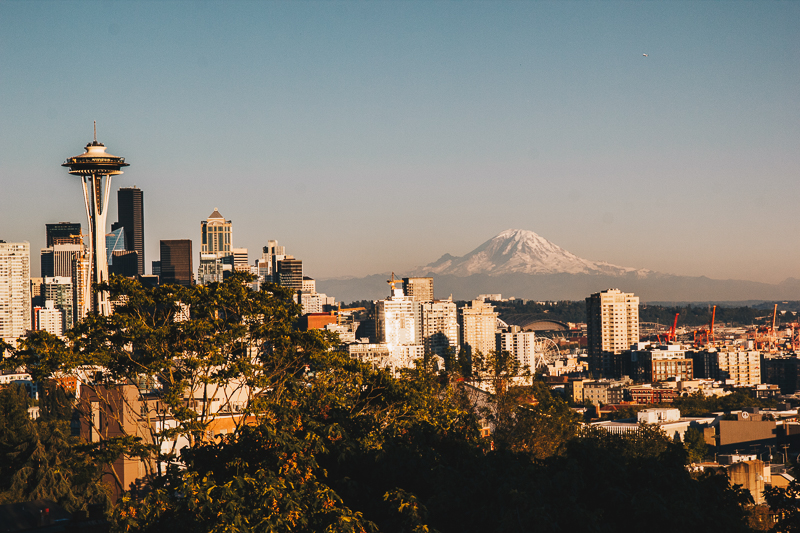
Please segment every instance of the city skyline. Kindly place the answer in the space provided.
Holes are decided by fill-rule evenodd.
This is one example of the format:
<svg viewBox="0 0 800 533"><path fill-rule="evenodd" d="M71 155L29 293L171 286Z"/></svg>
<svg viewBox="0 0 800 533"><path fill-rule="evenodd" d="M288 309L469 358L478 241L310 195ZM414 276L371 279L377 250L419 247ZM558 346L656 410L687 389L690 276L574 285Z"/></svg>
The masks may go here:
<svg viewBox="0 0 800 533"><path fill-rule="evenodd" d="M31 243L32 275L38 270L37 251L45 247L45 223L86 222L81 194L59 164L91 139L91 121L97 119L100 140L136 164L114 181L113 189L138 186L145 194L145 257L158 258L159 240L191 239L200 251L198 222L216 207L234 224L233 245L249 249L251 265L269 238L284 243L312 278L409 271L448 252L459 257L507 227L528 228L583 258L674 274L775 282L796 275L800 254L791 237L800 172L797 61L800 50L797 4L708 3L692 4L403 3L243 4L228 6L211 2L199 4L0 3L0 64L4 72L0 168L6 189L0 200L0 240ZM85 60L106 66L108 77L99 84L74 69ZM108 208L116 211L116 193Z"/></svg>

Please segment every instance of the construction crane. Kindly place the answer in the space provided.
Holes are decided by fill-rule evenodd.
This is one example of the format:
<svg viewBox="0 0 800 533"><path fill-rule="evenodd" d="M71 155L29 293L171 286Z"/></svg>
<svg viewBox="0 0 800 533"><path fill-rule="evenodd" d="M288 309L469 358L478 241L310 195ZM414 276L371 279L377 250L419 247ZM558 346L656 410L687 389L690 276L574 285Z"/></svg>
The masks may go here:
<svg viewBox="0 0 800 533"><path fill-rule="evenodd" d="M391 279L386 281L389 285L390 283L391 290L393 295L396 283L402 283L402 279L396 279L393 271L391 274Z"/></svg>
<svg viewBox="0 0 800 533"><path fill-rule="evenodd" d="M776 346L775 348L776 340L776 335L775 328L778 304L776 303L774 306L774 310L772 319L772 323L770 331L770 352L776 351Z"/></svg>
<svg viewBox="0 0 800 533"><path fill-rule="evenodd" d="M672 342L675 340L676 334L677 320L678 322L679 313L676 313L675 316L673 324L667 335L667 342Z"/></svg>
<svg viewBox="0 0 800 533"><path fill-rule="evenodd" d="M709 332L711 341L710 341L712 348L714 345L714 325L715 323L716 305L713 306L710 328Z"/></svg>
<svg viewBox="0 0 800 533"><path fill-rule="evenodd" d="M714 346L714 329L716 309L717 305L714 305L712 311L712 315L709 327L708 329L702 328L694 331L693 345L697 347L703 344ZM702 341L704 337L705 342Z"/></svg>

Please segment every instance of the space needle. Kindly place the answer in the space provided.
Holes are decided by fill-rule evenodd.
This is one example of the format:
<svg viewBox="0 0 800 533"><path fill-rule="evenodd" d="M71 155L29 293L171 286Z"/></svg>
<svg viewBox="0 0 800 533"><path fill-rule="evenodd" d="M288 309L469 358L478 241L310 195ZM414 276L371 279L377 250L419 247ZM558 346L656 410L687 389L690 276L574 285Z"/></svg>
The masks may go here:
<svg viewBox="0 0 800 533"><path fill-rule="evenodd" d="M89 240L90 272L83 287L78 290L84 290L84 302L91 301L91 310L102 315L110 315L111 309L107 293L96 291L88 298L93 284L108 281L108 264L105 241L107 210L112 175L123 174L121 168L129 165L124 158L106 153L106 147L97 141L95 121L94 132L94 140L85 146L85 153L67 159L61 166L69 168L69 173L80 176L81 178L89 229Z"/></svg>

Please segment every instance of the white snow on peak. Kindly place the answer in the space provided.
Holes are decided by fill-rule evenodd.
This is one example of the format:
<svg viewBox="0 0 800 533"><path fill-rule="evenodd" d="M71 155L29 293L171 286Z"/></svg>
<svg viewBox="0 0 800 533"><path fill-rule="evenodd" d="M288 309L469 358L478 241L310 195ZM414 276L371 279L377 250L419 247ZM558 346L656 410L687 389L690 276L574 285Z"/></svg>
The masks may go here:
<svg viewBox="0 0 800 533"><path fill-rule="evenodd" d="M463 257L453 257L447 254L434 263L415 269L419 273L449 274L459 276L468 276L474 274L500 275L514 273L537 274L554 274L558 273L620 275L635 273L639 275L647 275L649 271L582 259L531 231L516 229L510 229L500 233Z"/></svg>

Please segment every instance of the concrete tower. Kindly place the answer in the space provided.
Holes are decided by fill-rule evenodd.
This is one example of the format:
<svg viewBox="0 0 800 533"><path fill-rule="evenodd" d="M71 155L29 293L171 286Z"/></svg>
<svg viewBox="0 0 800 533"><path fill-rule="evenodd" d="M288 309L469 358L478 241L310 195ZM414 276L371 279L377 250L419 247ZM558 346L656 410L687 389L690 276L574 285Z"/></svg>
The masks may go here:
<svg viewBox="0 0 800 533"><path fill-rule="evenodd" d="M61 165L69 168L69 173L80 176L82 180L82 185L89 228L88 251L91 259L89 275L82 287L75 287L84 293L84 301L92 301L91 310L106 315L110 314L111 310L107 295L103 293L91 293L91 284L108 281L108 263L105 249L106 223L111 177L122 173L121 168L130 165L122 158L106 153L106 147L96 140L96 125L95 127L94 141L85 146L85 153L68 159Z"/></svg>

